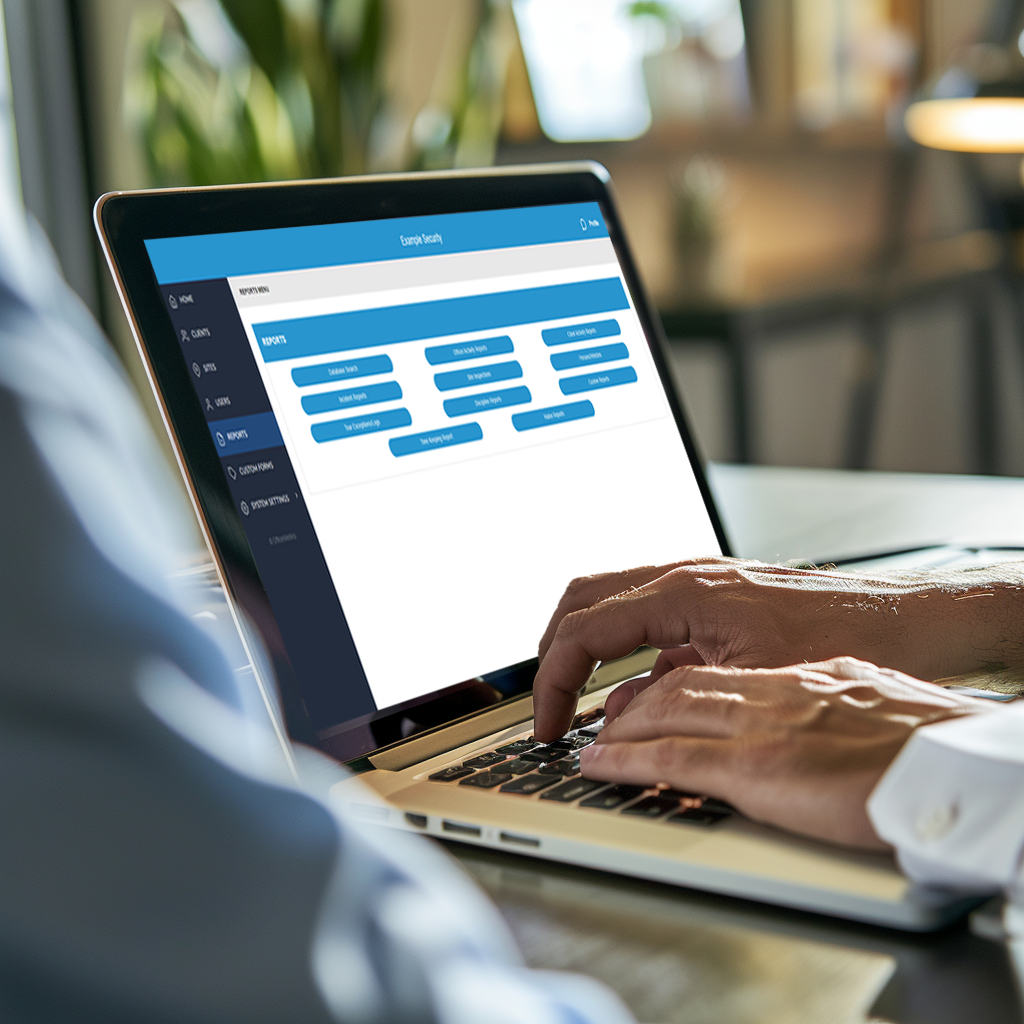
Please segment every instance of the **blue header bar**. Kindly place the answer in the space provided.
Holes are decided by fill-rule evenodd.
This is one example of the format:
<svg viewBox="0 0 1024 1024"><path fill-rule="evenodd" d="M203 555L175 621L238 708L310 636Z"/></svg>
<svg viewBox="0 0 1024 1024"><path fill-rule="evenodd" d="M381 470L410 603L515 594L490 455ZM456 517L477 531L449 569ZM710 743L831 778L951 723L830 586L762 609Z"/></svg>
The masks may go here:
<svg viewBox="0 0 1024 1024"><path fill-rule="evenodd" d="M265 363L481 331L488 331L533 323L629 309L628 299L618 277L471 296L255 324L253 328Z"/></svg>
<svg viewBox="0 0 1024 1024"><path fill-rule="evenodd" d="M150 239L144 242L160 285L435 255L546 244L609 236L598 203L582 203L368 221Z"/></svg>

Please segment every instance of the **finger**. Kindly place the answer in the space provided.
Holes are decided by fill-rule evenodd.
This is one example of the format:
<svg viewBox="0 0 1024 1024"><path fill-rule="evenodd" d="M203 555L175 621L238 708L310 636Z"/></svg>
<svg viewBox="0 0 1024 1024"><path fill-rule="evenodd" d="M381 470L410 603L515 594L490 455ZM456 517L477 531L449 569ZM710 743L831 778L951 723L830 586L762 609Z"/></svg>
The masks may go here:
<svg viewBox="0 0 1024 1024"><path fill-rule="evenodd" d="M598 743L637 742L671 736L714 738L736 737L755 728L770 727L774 712L787 704L788 691L779 685L784 674L773 672L770 678L759 678L767 674L757 671L714 668L699 666L679 669L635 694L634 698L600 734Z"/></svg>
<svg viewBox="0 0 1024 1024"><path fill-rule="evenodd" d="M605 718L607 723L612 722L632 701L638 695L660 679L663 675L679 667L705 664L699 655L689 644L684 646L660 652L657 660L650 674L625 681L610 694L605 703Z"/></svg>
<svg viewBox="0 0 1024 1024"><path fill-rule="evenodd" d="M598 602L612 596L623 593L634 587L641 587L683 563L672 563L664 566L644 566L620 572L598 574L573 580L568 586L551 618L539 645L539 659L543 660L552 641L559 624L567 614L589 607Z"/></svg>
<svg viewBox="0 0 1024 1024"><path fill-rule="evenodd" d="M550 741L563 734L570 723L577 695L585 684L596 663L622 657L646 644L660 649L681 646L689 642L689 629L685 615L687 600L685 581L670 572L639 589L610 598L588 608L569 613L561 620L536 676L534 684L535 731L539 739Z"/></svg>
<svg viewBox="0 0 1024 1024"><path fill-rule="evenodd" d="M595 780L649 786L667 783L671 788L712 796L732 802L731 798L739 783L733 768L735 761L734 740L674 737L635 743L618 743L587 747L581 751L580 763L583 777Z"/></svg>

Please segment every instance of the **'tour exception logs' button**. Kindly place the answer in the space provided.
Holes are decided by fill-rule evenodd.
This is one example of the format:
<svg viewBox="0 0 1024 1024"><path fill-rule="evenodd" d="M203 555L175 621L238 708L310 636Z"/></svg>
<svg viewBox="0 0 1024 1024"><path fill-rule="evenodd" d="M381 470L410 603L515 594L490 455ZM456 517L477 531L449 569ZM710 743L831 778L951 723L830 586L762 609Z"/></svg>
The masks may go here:
<svg viewBox="0 0 1024 1024"><path fill-rule="evenodd" d="M411 417L407 409L402 408L375 413L369 413L359 416L314 424L311 428L312 435L318 443L407 426L411 424Z"/></svg>
<svg viewBox="0 0 1024 1024"><path fill-rule="evenodd" d="M638 381L635 369L629 366L603 371L597 371L580 376L563 378L559 379L559 387L563 394L569 395Z"/></svg>
<svg viewBox="0 0 1024 1024"><path fill-rule="evenodd" d="M541 427L587 418L595 415L594 407L590 401L586 400L564 405L529 411L513 415L512 422L515 429L520 432Z"/></svg>
<svg viewBox="0 0 1024 1024"><path fill-rule="evenodd" d="M394 457L400 457L420 452L462 444L483 439L482 428L476 423L469 423L390 439L389 446Z"/></svg>

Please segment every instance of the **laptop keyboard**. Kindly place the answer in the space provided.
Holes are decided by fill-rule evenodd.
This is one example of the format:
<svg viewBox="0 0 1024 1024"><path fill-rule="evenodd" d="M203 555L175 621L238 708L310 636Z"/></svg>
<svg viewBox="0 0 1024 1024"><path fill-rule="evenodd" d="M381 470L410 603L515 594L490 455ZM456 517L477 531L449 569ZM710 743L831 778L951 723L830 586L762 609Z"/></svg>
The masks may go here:
<svg viewBox="0 0 1024 1024"><path fill-rule="evenodd" d="M579 764L579 750L594 742L604 725L603 707L591 709L576 716L567 735L551 744L541 744L531 736L512 741L431 774L429 781L485 789L519 798L530 797L583 808L675 824L710 827L736 813L728 803L712 798L662 787L647 788L633 785L612 784L581 778Z"/></svg>

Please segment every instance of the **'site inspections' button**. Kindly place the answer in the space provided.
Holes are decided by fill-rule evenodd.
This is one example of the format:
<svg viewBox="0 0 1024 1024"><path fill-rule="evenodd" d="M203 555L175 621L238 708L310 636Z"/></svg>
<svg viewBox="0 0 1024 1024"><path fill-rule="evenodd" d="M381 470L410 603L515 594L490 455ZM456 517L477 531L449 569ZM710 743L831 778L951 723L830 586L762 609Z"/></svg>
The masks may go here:
<svg viewBox="0 0 1024 1024"><path fill-rule="evenodd" d="M613 361L627 359L629 355L627 347L624 343L614 343L605 346L555 353L550 357L553 368L558 371Z"/></svg>
<svg viewBox="0 0 1024 1024"><path fill-rule="evenodd" d="M343 408L401 399L403 395L401 387L395 380L383 383L339 391L333 391L304 396L301 401L302 409L309 415L337 410Z"/></svg>
<svg viewBox="0 0 1024 1024"><path fill-rule="evenodd" d="M437 387L440 391L445 391L505 380L520 378L523 374L522 369L517 360L505 363L494 364L486 366L435 374L434 380Z"/></svg>
<svg viewBox="0 0 1024 1024"><path fill-rule="evenodd" d="M433 431L389 439L389 446L393 456L398 457L466 443L481 440L484 434L478 423L468 423Z"/></svg>
<svg viewBox="0 0 1024 1024"><path fill-rule="evenodd" d="M512 405L526 404L532 401L532 396L530 391L526 386L464 396L447 400L443 403L446 414L451 417L460 416Z"/></svg>
<svg viewBox="0 0 1024 1024"><path fill-rule="evenodd" d="M393 366L391 359L385 355L381 355L292 369L291 374L294 383L299 387L347 379L392 372Z"/></svg>
<svg viewBox="0 0 1024 1024"><path fill-rule="evenodd" d="M362 416L330 421L314 424L311 428L312 435L317 442L321 443L338 439L403 427L410 425L412 421L408 410L403 409L389 410L374 414L369 413Z"/></svg>
<svg viewBox="0 0 1024 1024"><path fill-rule="evenodd" d="M520 432L537 428L592 417L596 414L591 401L585 401L570 403L564 405L529 411L513 415L512 420L514 428Z"/></svg>
<svg viewBox="0 0 1024 1024"><path fill-rule="evenodd" d="M432 365L436 365L511 353L515 349L509 336L502 336L450 345L429 347L425 349L426 360Z"/></svg>
<svg viewBox="0 0 1024 1024"><path fill-rule="evenodd" d="M559 380L559 387L563 394L568 395L636 382L637 378L636 371L631 367L623 367L610 370L602 371L575 377L563 378Z"/></svg>
<svg viewBox="0 0 1024 1024"><path fill-rule="evenodd" d="M618 320L606 320L602 321L542 330L542 337L545 344L549 346L554 346L579 341L583 341L620 335L621 331Z"/></svg>

